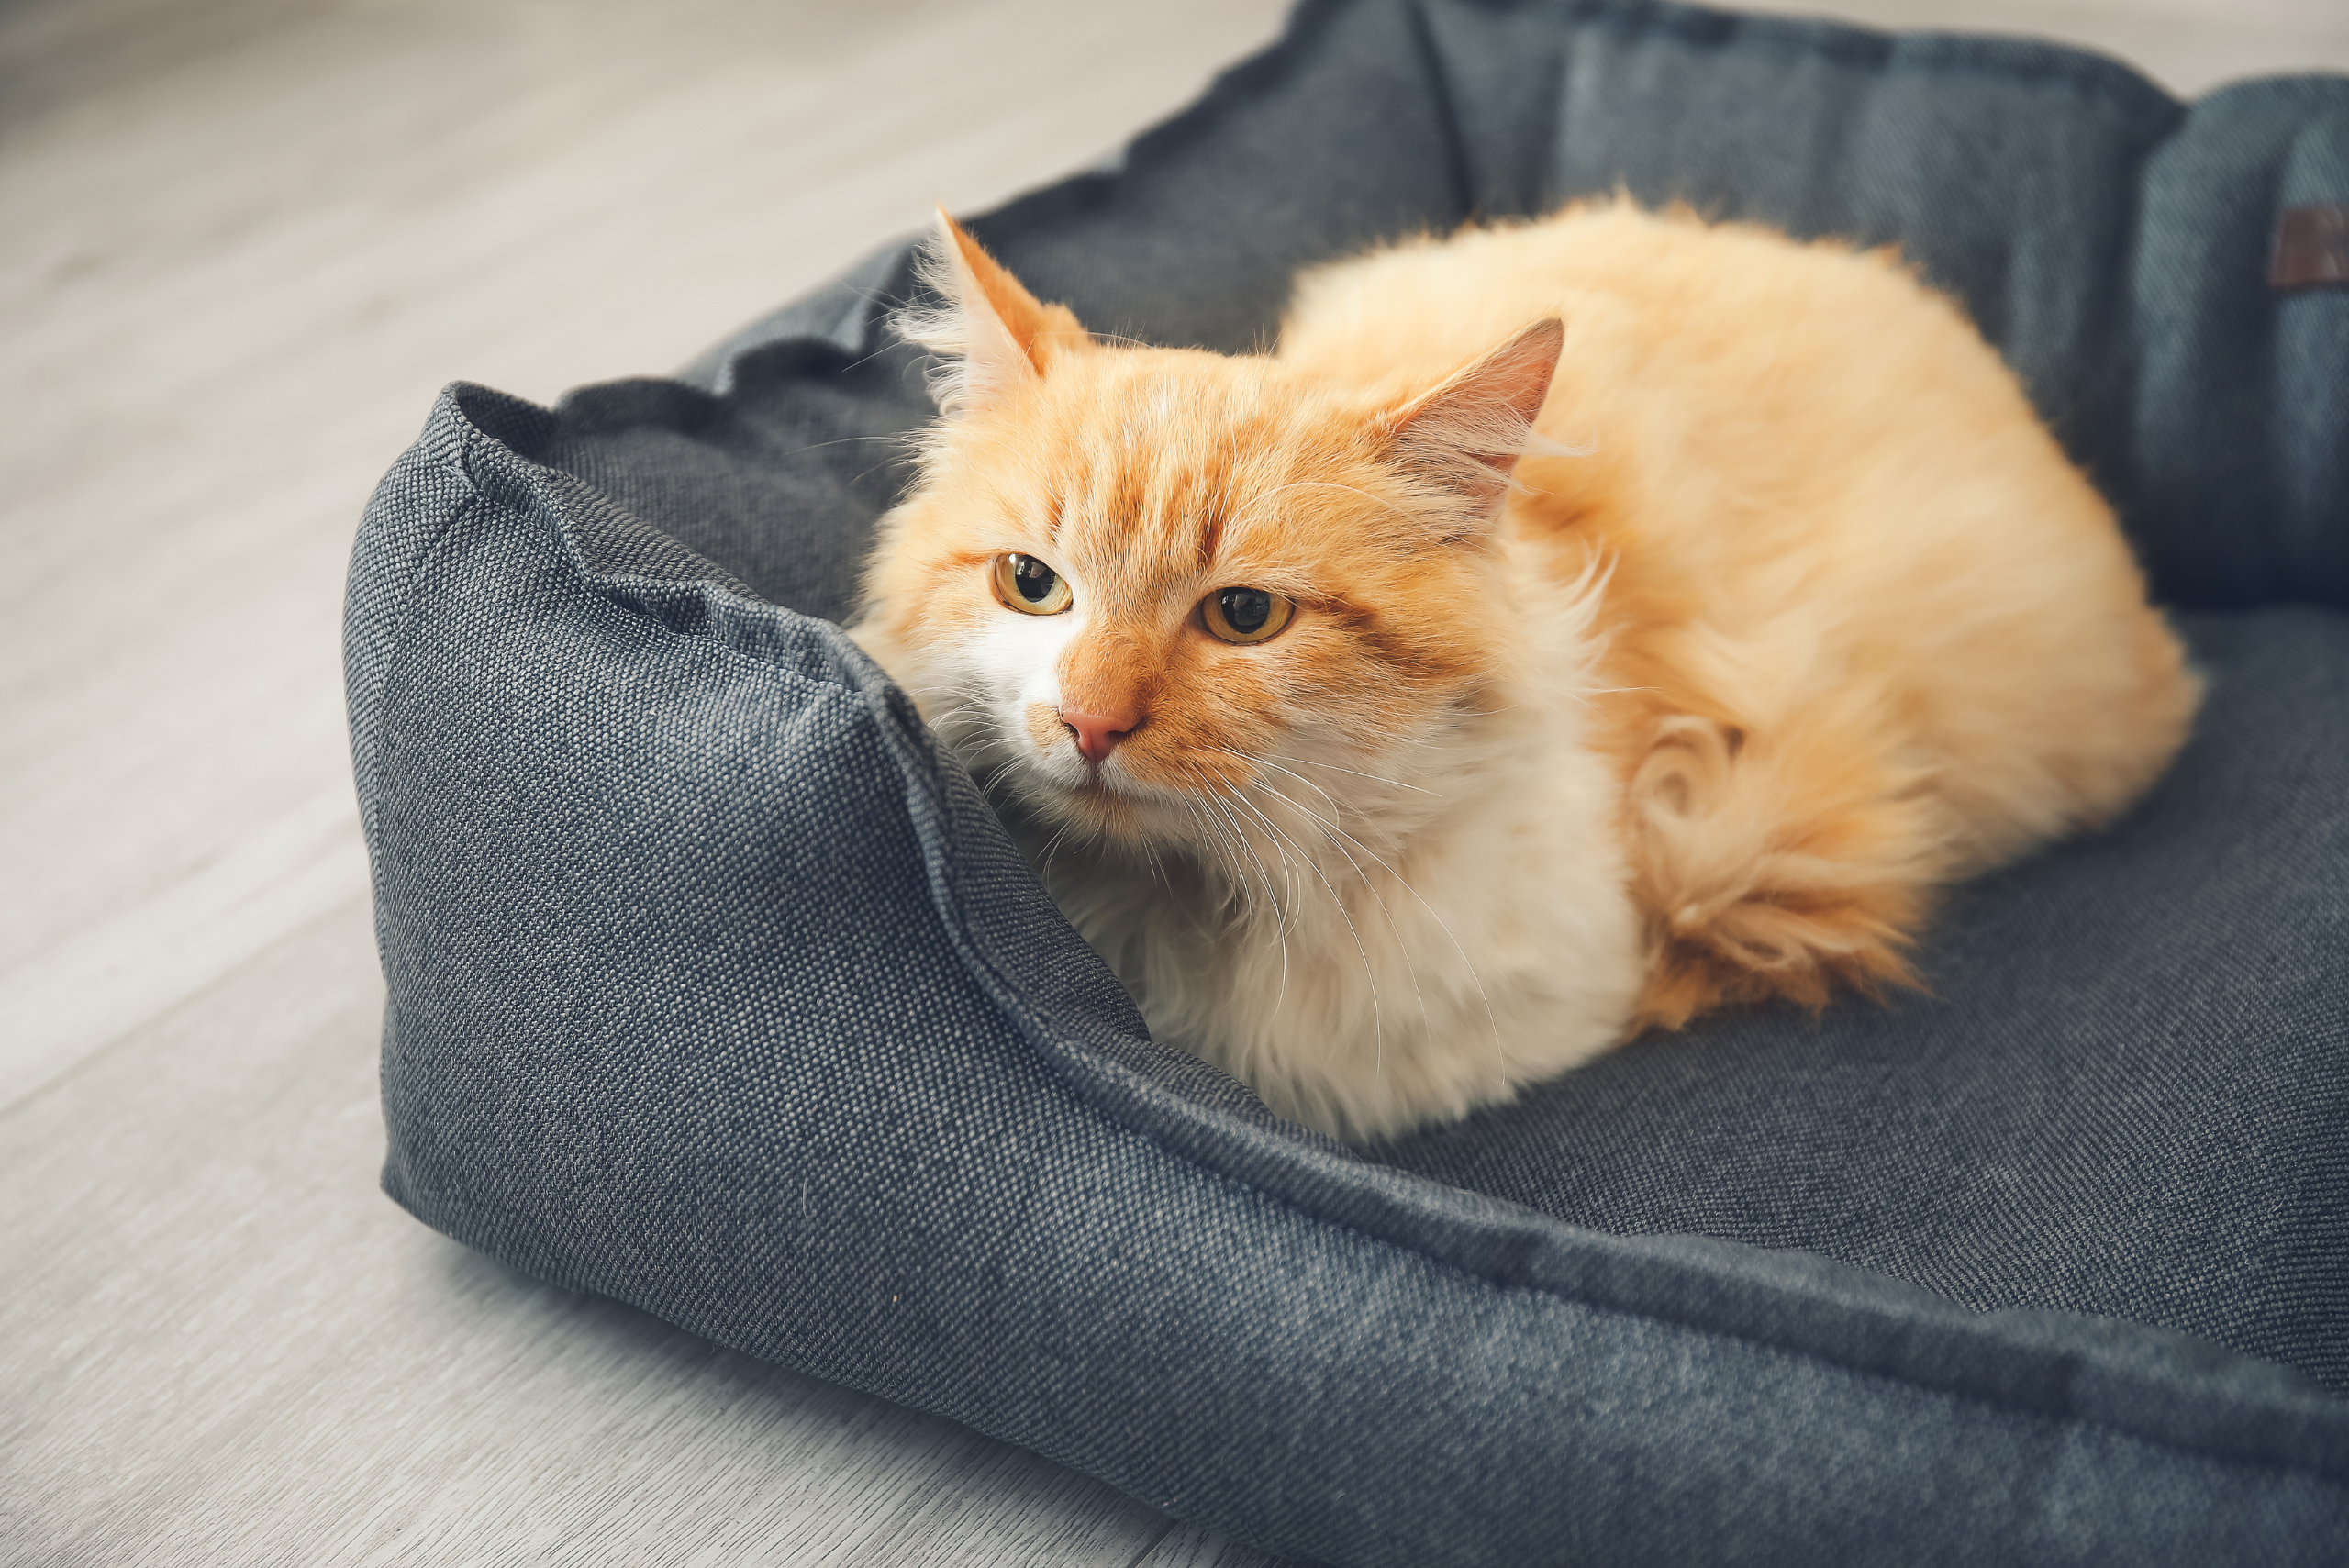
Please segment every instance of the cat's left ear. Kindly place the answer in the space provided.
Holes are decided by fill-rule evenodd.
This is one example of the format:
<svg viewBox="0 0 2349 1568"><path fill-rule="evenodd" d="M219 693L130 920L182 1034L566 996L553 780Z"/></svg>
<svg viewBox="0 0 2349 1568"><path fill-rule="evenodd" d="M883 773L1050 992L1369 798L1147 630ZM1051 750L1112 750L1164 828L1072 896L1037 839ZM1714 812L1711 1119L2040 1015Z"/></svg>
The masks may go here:
<svg viewBox="0 0 2349 1568"><path fill-rule="evenodd" d="M1379 417L1375 426L1395 462L1461 496L1480 524L1497 507L1518 459L1535 438L1533 423L1546 397L1563 347L1563 323L1553 317L1534 321L1507 342L1411 401Z"/></svg>
<svg viewBox="0 0 2349 1568"><path fill-rule="evenodd" d="M984 411L1012 400L1025 385L1040 378L1055 355L1090 345L1090 339L1066 306L1041 303L941 208L921 262L921 276L948 302L942 310L907 312L898 318L899 331L941 357L946 365L931 387L942 412L950 416Z"/></svg>

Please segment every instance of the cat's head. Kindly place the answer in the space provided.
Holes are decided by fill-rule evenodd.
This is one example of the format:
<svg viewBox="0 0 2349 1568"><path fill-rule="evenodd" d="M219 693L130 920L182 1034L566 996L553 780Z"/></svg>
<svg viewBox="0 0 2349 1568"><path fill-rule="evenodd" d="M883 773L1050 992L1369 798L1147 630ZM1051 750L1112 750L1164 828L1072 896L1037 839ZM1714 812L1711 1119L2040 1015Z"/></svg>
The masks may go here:
<svg viewBox="0 0 2349 1568"><path fill-rule="evenodd" d="M1189 845L1212 861L1264 835L1353 817L1410 788L1419 755L1482 706L1513 641L1494 535L1496 516L1555 365L1561 328L1546 319L1433 385L1342 386L1314 379L1276 359L1097 343L1064 306L1042 305L942 214L928 276L945 304L904 327L942 361L935 384L943 417L927 439L918 486L887 518L868 573L868 615L858 631L993 795L1079 837L1135 847Z"/></svg>

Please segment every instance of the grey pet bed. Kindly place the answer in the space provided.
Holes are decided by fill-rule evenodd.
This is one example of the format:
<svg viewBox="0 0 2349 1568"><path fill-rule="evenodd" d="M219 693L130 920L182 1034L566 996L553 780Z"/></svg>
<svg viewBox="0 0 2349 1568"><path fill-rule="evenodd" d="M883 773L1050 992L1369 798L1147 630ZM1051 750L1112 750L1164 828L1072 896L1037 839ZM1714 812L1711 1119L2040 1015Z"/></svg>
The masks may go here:
<svg viewBox="0 0 2349 1568"><path fill-rule="evenodd" d="M1972 310L2123 517L2213 683L2208 717L2175 774L2126 823L1961 891L1926 947L1930 996L1733 1015L1632 1046L1503 1110L1364 1154L1281 1122L1231 1079L1160 1045L1020 864L973 785L838 628L873 522L906 477L898 435L927 417L918 362L878 322L913 285L902 247L742 334L681 379L591 386L550 409L453 386L367 512L350 578L348 662L352 734L386 978L386 1189L424 1221L536 1275L624 1299L723 1343L967 1422L1243 1540L1330 1563L2325 1562L2349 1558L2349 290L2269 284L2279 215L2349 198L2349 80L2262 81L2184 106L2112 63L2054 48L1757 20L1667 6L1341 0L1304 6L1286 38L1105 170L1023 198L974 227L1026 280L1099 329L1240 350L1269 333L1292 270L1384 236L1610 191L1901 247Z"/></svg>

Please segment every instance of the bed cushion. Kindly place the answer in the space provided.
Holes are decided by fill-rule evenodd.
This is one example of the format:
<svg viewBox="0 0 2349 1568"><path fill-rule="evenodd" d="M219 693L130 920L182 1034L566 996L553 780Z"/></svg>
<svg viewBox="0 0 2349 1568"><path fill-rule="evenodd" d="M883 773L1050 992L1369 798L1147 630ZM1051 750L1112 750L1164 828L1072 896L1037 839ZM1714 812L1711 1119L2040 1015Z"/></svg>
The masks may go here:
<svg viewBox="0 0 2349 1568"><path fill-rule="evenodd" d="M872 523L903 481L901 434L926 417L918 361L876 327L910 284L902 247L720 347L690 377L589 387L552 410L454 387L372 505L353 557L348 645L353 743L386 977L386 1189L429 1224L546 1279L620 1297L721 1342L969 1422L1243 1540L1329 1562L2329 1562L2349 1543L2349 292L2268 290L2267 238L2281 207L2349 197L2349 82L2245 84L2186 109L2118 66L2049 47L1880 35L1654 6L1354 2L1305 7L1284 40L1106 169L1021 200L974 226L1022 274L1099 328L1241 349L1269 330L1289 271L1375 238L1613 189L1902 247L1974 310L2124 517L2214 682L2210 715L2176 774L2123 826L1961 891L1936 929L1926 998L1736 1016L1635 1047L1472 1121L1364 1155L1275 1118L1230 1078L1151 1041L1116 982L1053 911L970 783L839 629Z"/></svg>

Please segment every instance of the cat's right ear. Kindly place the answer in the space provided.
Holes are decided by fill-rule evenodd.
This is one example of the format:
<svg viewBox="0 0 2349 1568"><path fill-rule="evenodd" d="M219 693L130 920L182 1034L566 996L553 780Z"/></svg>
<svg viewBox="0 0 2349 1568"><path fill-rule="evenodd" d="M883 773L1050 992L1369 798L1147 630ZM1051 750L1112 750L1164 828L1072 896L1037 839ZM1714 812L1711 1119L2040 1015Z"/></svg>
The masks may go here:
<svg viewBox="0 0 2349 1568"><path fill-rule="evenodd" d="M1500 505L1520 455L1542 444L1533 424L1545 401L1563 348L1564 328L1558 317L1545 317L1531 323L1508 340L1414 400L1380 417L1375 428L1402 465L1460 498L1473 525L1481 526Z"/></svg>
<svg viewBox="0 0 2349 1568"><path fill-rule="evenodd" d="M942 209L919 262L919 275L945 302L935 310L909 309L896 317L897 331L939 356L942 366L932 376L931 392L944 415L958 417L998 407L1042 375L1052 357L1091 341L1066 306L1041 303Z"/></svg>

